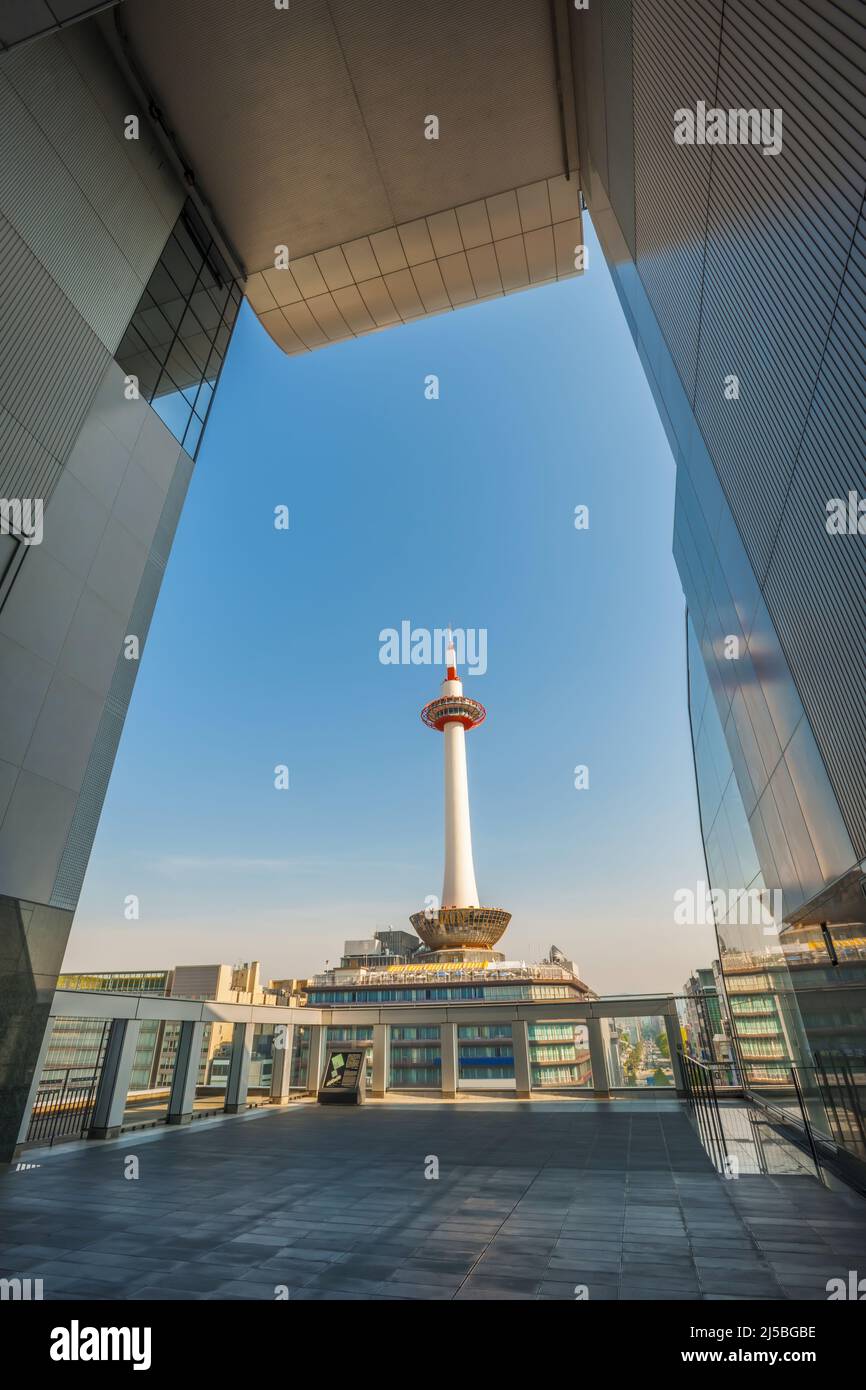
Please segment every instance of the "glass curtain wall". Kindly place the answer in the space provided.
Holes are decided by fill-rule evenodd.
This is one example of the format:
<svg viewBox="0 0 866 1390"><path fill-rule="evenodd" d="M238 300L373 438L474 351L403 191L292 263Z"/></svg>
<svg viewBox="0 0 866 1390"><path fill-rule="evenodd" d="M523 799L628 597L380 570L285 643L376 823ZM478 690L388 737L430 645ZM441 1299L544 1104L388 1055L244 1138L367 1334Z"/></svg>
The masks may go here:
<svg viewBox="0 0 866 1390"><path fill-rule="evenodd" d="M559 1087L578 1087L591 1088L593 1084L587 1027L583 1024L568 1022L542 1022L528 1025L532 1088Z"/></svg>
<svg viewBox="0 0 866 1390"><path fill-rule="evenodd" d="M782 922L773 917L746 813L724 731L690 620L687 625L689 703L702 834L707 858L708 889L713 893L710 922L715 919L723 993L722 1002L733 1055L746 1081L756 1090L787 1089L791 1084L791 1063L809 1065L812 1060L780 933Z"/></svg>
<svg viewBox="0 0 866 1390"><path fill-rule="evenodd" d="M398 1026L390 1027L390 1067L389 1086L395 1089L418 1088L439 1088L441 1084L441 1048L440 1029L438 1025Z"/></svg>
<svg viewBox="0 0 866 1390"><path fill-rule="evenodd" d="M188 200L181 212L117 351L117 359L128 378L135 378L140 397L148 401L187 453L195 458L243 294L192 203Z"/></svg>

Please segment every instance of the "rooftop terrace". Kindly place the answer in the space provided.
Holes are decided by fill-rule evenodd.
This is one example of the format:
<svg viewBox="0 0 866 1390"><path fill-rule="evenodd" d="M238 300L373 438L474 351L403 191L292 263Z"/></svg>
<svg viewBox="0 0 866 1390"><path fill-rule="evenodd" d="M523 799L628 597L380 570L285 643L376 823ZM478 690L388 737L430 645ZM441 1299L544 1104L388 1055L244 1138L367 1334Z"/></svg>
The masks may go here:
<svg viewBox="0 0 866 1390"><path fill-rule="evenodd" d="M655 1100L606 1102L374 1101L359 1109L325 1108L308 1101L179 1129L159 1129L107 1142L27 1152L29 1168L0 1176L0 1277L43 1278L45 1299L274 1300L279 1287L293 1299L575 1300L577 1286L586 1287L590 1300L667 1299L827 1300L826 1282L861 1266L866 1248L866 1204L847 1190L829 1191L810 1176L742 1175L734 1182L716 1174L680 1102ZM130 1155L138 1159L138 1179L126 1178Z"/></svg>

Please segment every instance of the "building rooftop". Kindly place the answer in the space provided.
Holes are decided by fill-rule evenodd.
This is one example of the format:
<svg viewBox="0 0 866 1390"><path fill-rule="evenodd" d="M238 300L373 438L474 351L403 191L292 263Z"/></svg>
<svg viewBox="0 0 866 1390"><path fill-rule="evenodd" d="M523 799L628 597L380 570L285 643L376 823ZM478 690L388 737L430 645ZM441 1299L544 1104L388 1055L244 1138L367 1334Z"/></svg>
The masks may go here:
<svg viewBox="0 0 866 1390"><path fill-rule="evenodd" d="M596 997L589 987L564 965L544 963L537 964L515 961L420 962L413 961L376 968L333 969L316 974L309 982L311 988L345 987L349 985L368 986L423 985L427 983L458 983L475 982L491 984L525 981L557 982L572 985L576 993L591 998Z"/></svg>
<svg viewBox="0 0 866 1390"><path fill-rule="evenodd" d="M859 1198L800 1177L742 1173L735 1183L717 1175L682 1104L657 1098L617 1102L616 1107L556 1102L371 1103L350 1116L309 1103L257 1113L242 1122L211 1120L186 1129L153 1131L140 1183L118 1183L119 1158L130 1139L38 1151L38 1187L12 1171L0 1175L0 1265L44 1280L44 1299L274 1300L276 1285L288 1286L291 1301L368 1297L402 1299L574 1299L576 1282L587 1284L590 1301L648 1298L826 1299L826 1280L848 1270L866 1241L866 1208ZM427 1182L418 1154L446 1155L439 1182Z"/></svg>

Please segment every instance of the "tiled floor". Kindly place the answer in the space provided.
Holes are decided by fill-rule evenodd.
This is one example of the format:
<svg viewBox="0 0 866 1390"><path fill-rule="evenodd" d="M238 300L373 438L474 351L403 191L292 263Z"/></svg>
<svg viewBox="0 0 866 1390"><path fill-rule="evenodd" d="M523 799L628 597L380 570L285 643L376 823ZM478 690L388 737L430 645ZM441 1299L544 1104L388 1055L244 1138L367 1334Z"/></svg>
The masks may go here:
<svg viewBox="0 0 866 1390"><path fill-rule="evenodd" d="M135 1133L116 1142L26 1155L41 1167L5 1173L0 1182L0 1277L42 1278L48 1299L275 1299L279 1288L293 1299L574 1299L582 1287L589 1299L826 1298L826 1280L866 1268L866 1202L847 1192L826 1192L814 1178L745 1176L728 1182L715 1175L681 1107L668 1101L567 1104L370 1105L356 1110L302 1105L178 1130ZM138 1178L126 1178L130 1157L138 1159Z"/></svg>

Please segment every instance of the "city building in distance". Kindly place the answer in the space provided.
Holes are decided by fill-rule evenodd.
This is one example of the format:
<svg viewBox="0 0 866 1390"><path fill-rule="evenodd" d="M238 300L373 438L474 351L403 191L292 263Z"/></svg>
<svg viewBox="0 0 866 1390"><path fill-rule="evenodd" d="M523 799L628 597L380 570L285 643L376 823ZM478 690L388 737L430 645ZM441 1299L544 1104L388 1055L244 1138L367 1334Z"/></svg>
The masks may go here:
<svg viewBox="0 0 866 1390"><path fill-rule="evenodd" d="M705 1061L727 1061L729 1056L729 1040L725 1034L721 1012L719 989L714 967L696 968L684 984L682 993L685 1005L685 1024L688 1049L691 1055Z"/></svg>
<svg viewBox="0 0 866 1390"><path fill-rule="evenodd" d="M261 985L259 961L240 964L184 965L165 970L75 972L59 975L57 989L151 996L241 1004L275 1004L297 1006L306 1001L306 981L291 978ZM80 1089L86 1077L100 1074L109 1032L104 1019L55 1017L41 1072L41 1085ZM144 1018L140 1025L129 1081L130 1100L169 1091L174 1074L181 1023L167 1019ZM196 1083L198 1087L225 1091L232 1040L232 1024L209 1023L204 1026ZM272 1034L265 1030L256 1036L251 1063L250 1084L251 1090L268 1090L272 1078Z"/></svg>

